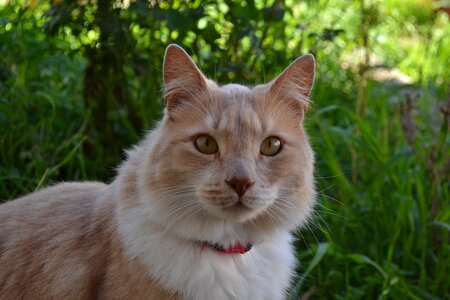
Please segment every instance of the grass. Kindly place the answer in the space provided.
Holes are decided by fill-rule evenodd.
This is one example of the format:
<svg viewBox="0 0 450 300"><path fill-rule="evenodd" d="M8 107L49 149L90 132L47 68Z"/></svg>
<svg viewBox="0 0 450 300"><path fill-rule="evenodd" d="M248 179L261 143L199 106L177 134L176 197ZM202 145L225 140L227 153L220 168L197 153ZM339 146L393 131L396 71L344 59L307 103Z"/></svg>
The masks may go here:
<svg viewBox="0 0 450 300"><path fill-rule="evenodd" d="M364 1L322 1L287 2L283 20L287 25L285 32L295 36L285 48L273 49L262 40L258 54L253 52L250 39L246 39L239 53L234 51L234 43L219 40L222 50L207 45L198 52L198 59L207 74L223 81L234 75L236 81L254 75L259 82L272 77L297 53L295 49L314 52L318 63L317 83L312 96L314 105L307 118L307 126L317 158L316 170L318 204L314 221L298 233L296 246L301 264L298 269L300 275L290 291L289 299L307 298L318 299L445 299L450 297L449 273L450 259L449 233L450 229L450 168L449 105L450 69L446 67L450 58L450 21L445 14L434 14L432 7L424 1ZM116 141L109 151L100 145L101 134L94 125L95 117L83 97L83 78L89 64L82 47L72 35L59 34L51 36L41 30L46 19L40 16L49 8L45 3L31 9L17 3L0 7L0 52L0 199L8 200L60 180L112 180L115 167L123 157L121 149L129 147L139 138L127 122L127 112L124 107L111 106L108 115ZM161 35L170 29L165 27L158 33L162 39L152 44L143 38L138 41L135 52L144 53L156 48L135 65L126 65L129 101L137 108L145 130L158 118L163 103L148 99L159 99L160 61L165 41ZM375 62L381 62L383 69L400 71L411 79L410 83L381 80L371 76ZM255 72L244 69L240 78L238 59L252 62ZM133 35L148 37L153 33L134 24ZM274 32L263 29L261 34L269 35L267 41L275 40ZM296 33L297 19L304 20L301 34ZM209 18L214 19L214 6L208 6ZM196 35L201 36L212 32L197 31ZM354 24L366 24L365 30ZM229 21L222 21L230 31ZM371 54L366 62L365 53Z"/></svg>
<svg viewBox="0 0 450 300"><path fill-rule="evenodd" d="M318 210L322 217L318 218L319 228L313 231L320 243L310 251L304 252L305 258L315 255L310 264L317 264L315 272L306 267L310 277L302 280L318 286L315 297L328 298L330 289L334 291L334 298L360 299L368 297L386 299L443 299L449 292L447 281L449 260L448 227L448 216L449 198L448 174L441 174L434 179L425 165L432 154L425 151L424 157L405 146L399 148L395 143L396 139L404 139L400 126L400 118L388 118L399 124L378 122L370 124L361 120L351 112L336 106L320 110L313 116L314 127L318 128L322 142L315 144L319 159L325 157L324 166L328 176L318 180L321 202ZM340 115L353 125L346 131L323 123L329 114ZM354 181L350 178L353 171L345 166L345 160L351 161L351 157L341 157L340 153L349 156L354 151L358 154L356 174ZM438 215L433 215L433 199L439 202L440 209ZM448 150L440 159L448 159ZM299 251L305 247L300 242Z"/></svg>

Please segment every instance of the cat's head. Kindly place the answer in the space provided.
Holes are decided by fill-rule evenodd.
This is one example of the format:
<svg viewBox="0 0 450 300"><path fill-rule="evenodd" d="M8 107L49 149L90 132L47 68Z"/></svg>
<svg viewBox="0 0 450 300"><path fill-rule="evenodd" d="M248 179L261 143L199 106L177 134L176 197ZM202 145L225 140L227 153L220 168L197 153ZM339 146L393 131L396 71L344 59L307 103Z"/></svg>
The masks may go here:
<svg viewBox="0 0 450 300"><path fill-rule="evenodd" d="M183 232L183 227L198 228L201 232L220 224L224 226L231 224L264 230L275 229L292 229L304 222L310 216L314 202L313 165L314 158L303 124L314 79L315 62L312 55L305 55L296 60L271 82L251 88L235 84L220 86L205 77L182 48L171 44L166 51L164 63L164 90L165 112L163 120L149 138L148 164L144 164L145 176L144 185L151 199L157 218Z"/></svg>

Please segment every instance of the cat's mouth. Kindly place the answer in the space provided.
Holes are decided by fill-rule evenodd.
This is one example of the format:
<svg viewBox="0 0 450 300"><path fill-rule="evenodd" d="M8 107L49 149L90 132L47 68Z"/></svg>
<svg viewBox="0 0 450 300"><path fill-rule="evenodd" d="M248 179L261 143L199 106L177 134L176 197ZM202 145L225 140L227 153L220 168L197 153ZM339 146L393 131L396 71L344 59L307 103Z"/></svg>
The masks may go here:
<svg viewBox="0 0 450 300"><path fill-rule="evenodd" d="M244 195L239 195L236 193L227 193L227 191L216 191L212 194L211 191L206 192L202 191L198 198L203 207L212 217L234 222L244 222L254 218L260 214L276 199L272 192L267 191L263 194L257 191L250 191Z"/></svg>
<svg viewBox="0 0 450 300"><path fill-rule="evenodd" d="M240 200L237 201L237 202L227 207L222 208L225 210L237 212L247 212L252 210L251 208L246 205Z"/></svg>
<svg viewBox="0 0 450 300"><path fill-rule="evenodd" d="M246 221L253 218L261 212L261 208L255 208L250 206L240 199L234 203L231 203L227 205L219 206L214 207L214 215L219 217L222 219L240 222Z"/></svg>

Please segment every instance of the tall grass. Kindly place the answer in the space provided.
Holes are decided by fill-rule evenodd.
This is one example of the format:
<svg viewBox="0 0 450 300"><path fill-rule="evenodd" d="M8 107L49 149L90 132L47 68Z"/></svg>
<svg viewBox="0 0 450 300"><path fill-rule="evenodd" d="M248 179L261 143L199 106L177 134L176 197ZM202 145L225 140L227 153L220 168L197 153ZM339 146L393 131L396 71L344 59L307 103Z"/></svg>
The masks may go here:
<svg viewBox="0 0 450 300"><path fill-rule="evenodd" d="M351 299L445 299L450 297L450 247L449 243L450 219L450 168L449 105L450 69L446 66L450 58L450 22L445 14L434 15L433 7L423 1L405 0L401 5L396 1L323 1L287 2L284 20L288 25L286 32L294 37L287 45L283 58L274 56L282 52L276 44L273 49L267 45L276 39L271 30L263 31L268 37L260 43L267 61L256 62L259 55L243 39L242 53L249 51L249 61L258 72L244 68L242 73L231 74L239 55L228 49L236 45L221 46L224 51L206 46L196 53L208 76L222 79L236 76L235 81L246 79L253 73L258 82L270 79L298 50L315 52L318 64L317 82L312 97L314 106L307 119L307 126L317 158L316 175L318 194L316 217L309 227L299 232L296 246L301 264L298 268L299 275L290 293L290 299ZM118 149L131 146L139 137L128 125L125 107L108 110L111 130L117 138L113 151L103 150L99 143L100 132L91 126L93 115L83 98L83 76L89 63L71 35L47 36L41 29L45 21L42 15L49 7L44 3L32 9L16 4L0 6L0 104L0 199L8 200L61 180L111 180L123 154ZM127 66L128 94L147 130L157 117L163 103L157 101L160 81L160 57L149 57L149 74L144 66ZM410 78L410 83L381 79L371 75L378 63L385 70L402 72ZM142 52L153 44L142 38L138 44ZM146 29L135 25L132 34L146 36ZM210 16L224 16L209 5ZM231 66L221 69L215 65L229 61ZM365 33L357 25L366 21ZM300 34L297 19L303 20ZM162 37L153 47L163 44ZM368 61L364 55L365 50L370 55Z"/></svg>
<svg viewBox="0 0 450 300"><path fill-rule="evenodd" d="M310 244L311 250L303 251L304 245L299 244L300 256L309 257L320 255L320 264L313 259L311 264L316 264L314 270L309 270L307 266L300 269L309 271L307 277L302 279L302 284L316 286L315 296L320 298L355 299L379 298L384 299L442 299L449 293L448 278L448 268L450 261L448 231L449 184L447 171L429 170L440 165L449 158L448 151L437 154L438 160L434 166L426 166L436 145L423 145L424 137L430 128L423 128L417 138L424 152L419 154L407 146L401 128L401 118L389 117L386 123L378 113L378 122L365 122L357 117L354 112L335 106L319 109L312 117L311 131L320 132L320 139L313 138L319 159L318 183L320 203L317 210L321 216L317 218L318 228L312 230L318 242ZM358 152L357 177L353 183L351 177L350 151ZM350 126L345 129L327 124L328 115L338 116ZM377 97L375 106L368 106L371 112L385 100ZM440 209L436 216L433 212L433 201L438 201ZM443 129L448 125L441 119ZM436 179L430 172L436 172Z"/></svg>

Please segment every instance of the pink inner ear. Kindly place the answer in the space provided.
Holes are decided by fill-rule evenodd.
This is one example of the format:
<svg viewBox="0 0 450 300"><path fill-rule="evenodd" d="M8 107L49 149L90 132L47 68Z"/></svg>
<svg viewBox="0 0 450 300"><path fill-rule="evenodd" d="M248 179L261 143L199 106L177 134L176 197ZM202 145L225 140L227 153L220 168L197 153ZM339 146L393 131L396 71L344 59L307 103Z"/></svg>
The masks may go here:
<svg viewBox="0 0 450 300"><path fill-rule="evenodd" d="M180 47L173 44L169 45L166 51L163 70L164 74L164 82L165 86L173 84L173 82L190 82L191 84L195 84L203 86L205 80L204 76L186 52Z"/></svg>
<svg viewBox="0 0 450 300"><path fill-rule="evenodd" d="M308 107L309 97L313 86L315 73L315 63L313 55L304 55L296 60L283 71L273 82L270 88L270 92L272 96L278 99L278 101L294 101L290 106L297 110L298 113L304 115Z"/></svg>
<svg viewBox="0 0 450 300"><path fill-rule="evenodd" d="M187 101L193 97L200 91L206 89L206 84L204 76L186 52L179 46L172 44L166 50L163 69L164 75L165 104L169 112L181 105L183 101Z"/></svg>

